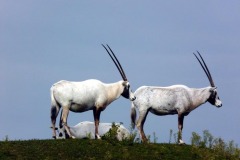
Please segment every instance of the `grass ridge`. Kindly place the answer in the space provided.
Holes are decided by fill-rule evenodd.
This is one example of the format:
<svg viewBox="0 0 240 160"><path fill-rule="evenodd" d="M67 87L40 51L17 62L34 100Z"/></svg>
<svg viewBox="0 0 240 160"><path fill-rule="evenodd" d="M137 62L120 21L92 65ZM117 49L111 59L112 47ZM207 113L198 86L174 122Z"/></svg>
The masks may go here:
<svg viewBox="0 0 240 160"><path fill-rule="evenodd" d="M227 159L232 160L239 159L239 157L235 157L230 154L226 152L216 152L212 149L199 147L190 145L165 144L153 143L144 144L142 143L131 143L114 141L82 139L83 140L75 139L62 140L45 140L3 141L0 142L0 159L94 159L131 159L136 159L140 160L145 159L182 159L186 160L195 159L195 160L200 159Z"/></svg>

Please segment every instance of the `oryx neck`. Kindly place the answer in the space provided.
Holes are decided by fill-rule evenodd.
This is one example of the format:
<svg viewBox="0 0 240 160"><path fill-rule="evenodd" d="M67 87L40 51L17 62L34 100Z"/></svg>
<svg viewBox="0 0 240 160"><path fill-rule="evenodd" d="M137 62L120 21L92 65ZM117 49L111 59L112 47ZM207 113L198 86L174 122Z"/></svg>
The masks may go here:
<svg viewBox="0 0 240 160"><path fill-rule="evenodd" d="M209 91L211 87L206 87L204 88L194 88L190 89L192 90L192 103L191 110L192 110L196 108L202 104L204 104L208 99L210 95L210 91Z"/></svg>
<svg viewBox="0 0 240 160"><path fill-rule="evenodd" d="M109 104L113 101L119 98L123 91L123 84L122 86L123 81L122 80L114 83L112 83L106 84L106 88L108 93L108 104Z"/></svg>

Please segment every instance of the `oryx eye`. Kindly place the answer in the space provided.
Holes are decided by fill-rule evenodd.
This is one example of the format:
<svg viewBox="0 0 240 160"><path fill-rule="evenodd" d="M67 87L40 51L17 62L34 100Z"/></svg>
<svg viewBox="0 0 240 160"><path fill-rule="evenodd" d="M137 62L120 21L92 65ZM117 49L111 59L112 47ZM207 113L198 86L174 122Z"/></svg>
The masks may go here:
<svg viewBox="0 0 240 160"><path fill-rule="evenodd" d="M213 94L216 96L217 94L217 92L215 90Z"/></svg>
<svg viewBox="0 0 240 160"><path fill-rule="evenodd" d="M214 92L212 92L212 97L215 98L217 94L214 90Z"/></svg>

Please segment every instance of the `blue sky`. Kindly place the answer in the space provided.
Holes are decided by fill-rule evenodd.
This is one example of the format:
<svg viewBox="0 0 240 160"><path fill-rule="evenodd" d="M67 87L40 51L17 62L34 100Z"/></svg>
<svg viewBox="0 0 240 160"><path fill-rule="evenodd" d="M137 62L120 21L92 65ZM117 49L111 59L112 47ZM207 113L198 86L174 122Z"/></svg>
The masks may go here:
<svg viewBox="0 0 240 160"><path fill-rule="evenodd" d="M83 1L43 0L39 1L25 0L20 1L2 0L0 4L0 118L0 140L7 136L11 139L46 139L51 138L50 121L50 95L49 90L52 84L61 80L80 81L95 78L107 83L111 83L121 80L121 76L101 44L109 44L119 59L131 84L133 91L142 85L167 86L175 84L182 84L195 88L208 87L209 81L192 53L198 50L203 56L211 72L223 104L223 108L217 108L207 103L194 110L184 120L183 139L189 144L192 131L202 134L202 130L208 130L216 137L220 137L227 141L233 140L240 145L240 115L239 101L240 77L239 72L240 44L240 2L236 0L230 1L205 0L196 2L187 0L181 1L174 0L170 1L128 1L124 0L118 1L102 0ZM146 134L153 136L154 131L159 142L168 142L170 129L177 133L177 116L156 116L149 113L144 127ZM101 122L123 122L126 127L130 127L130 101L121 97L110 105L101 115ZM68 121L69 125L74 125L81 121L93 121L92 111L81 113L70 113Z"/></svg>

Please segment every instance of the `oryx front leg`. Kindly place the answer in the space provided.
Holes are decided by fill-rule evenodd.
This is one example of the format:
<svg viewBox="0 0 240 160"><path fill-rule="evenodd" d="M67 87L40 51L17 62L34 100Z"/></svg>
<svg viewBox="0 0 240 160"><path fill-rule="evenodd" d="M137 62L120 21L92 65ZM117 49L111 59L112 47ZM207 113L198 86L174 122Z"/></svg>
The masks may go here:
<svg viewBox="0 0 240 160"><path fill-rule="evenodd" d="M183 127L184 115L180 114L178 114L178 130L179 128L178 135L178 143L181 144L185 144L183 140L182 139L182 131Z"/></svg>
<svg viewBox="0 0 240 160"><path fill-rule="evenodd" d="M143 129L144 125L148 112L148 110L142 110L138 113L140 114L138 119L137 122L137 127L141 136L142 141L144 142L148 142L148 139L147 139Z"/></svg>
<svg viewBox="0 0 240 160"><path fill-rule="evenodd" d="M73 137L71 133L70 132L69 126L67 124L67 120L69 112L69 108L67 107L63 107L61 120L62 122L62 126L63 124L64 128L67 132L67 133L71 139L72 138L76 138L74 137Z"/></svg>
<svg viewBox="0 0 240 160"><path fill-rule="evenodd" d="M100 135L98 133L98 129L99 125L100 117L101 110L97 108L94 108L93 111L94 118L95 124L95 139L101 139Z"/></svg>

